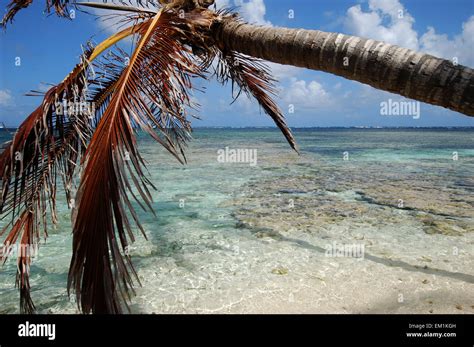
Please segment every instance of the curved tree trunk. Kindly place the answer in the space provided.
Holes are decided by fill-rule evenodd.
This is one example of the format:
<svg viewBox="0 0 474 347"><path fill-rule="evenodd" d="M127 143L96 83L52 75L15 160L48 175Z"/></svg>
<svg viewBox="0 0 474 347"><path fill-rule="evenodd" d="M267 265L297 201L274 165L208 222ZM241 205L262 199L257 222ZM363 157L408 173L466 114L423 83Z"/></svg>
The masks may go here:
<svg viewBox="0 0 474 347"><path fill-rule="evenodd" d="M413 99L447 108L474 117L474 70L461 65L455 65L450 61L379 41L336 33L328 33L323 31L256 26L242 23L235 20L225 20L216 27L214 34L217 41L229 49L273 62L324 71L366 84L375 88L398 94Z"/></svg>

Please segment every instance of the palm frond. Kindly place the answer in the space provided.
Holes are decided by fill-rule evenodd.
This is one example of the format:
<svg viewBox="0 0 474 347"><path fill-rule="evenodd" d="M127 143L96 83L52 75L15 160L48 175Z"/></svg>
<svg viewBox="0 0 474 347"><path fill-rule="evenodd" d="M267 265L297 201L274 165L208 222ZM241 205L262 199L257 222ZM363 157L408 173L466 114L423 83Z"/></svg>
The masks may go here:
<svg viewBox="0 0 474 347"><path fill-rule="evenodd" d="M6 262L9 254L8 250L13 247L12 240L18 240L18 233L22 234L21 240L29 240L36 248L41 238L39 232L32 232L33 228L38 231L43 229L43 236L47 238L47 210L53 224L56 224L56 188L58 175L62 177L68 204L74 205L73 179L80 160L92 133L94 115L87 109L78 113L67 109L69 104L81 105L83 101L89 101L89 105L94 105L96 100L87 100L87 84L91 83L89 76L90 62L115 43L139 30L143 23L137 23L112 36L94 48L89 44L82 57L82 61L74 69L61 83L49 89L44 95L42 104L21 124L12 141L5 144L0 155L0 177L1 181L0 210L3 219L10 216L11 220L0 233L0 236L9 231L0 252L0 261ZM20 309L24 313L32 313L34 307L29 292L29 268L30 260L26 261L25 256L20 254L18 267L17 282L20 288ZM98 107L107 102L107 97L102 100L97 100ZM36 223L26 223L27 218L32 218Z"/></svg>
<svg viewBox="0 0 474 347"><path fill-rule="evenodd" d="M234 101L244 92L250 98L255 98L264 111L270 116L281 131L290 145L294 150L298 151L296 142L290 130L280 109L272 97L276 95L276 87L275 89L276 80L272 78L268 68L262 60L247 56L237 52L218 48L216 47L218 62L215 73L219 82L225 84L231 81Z"/></svg>
<svg viewBox="0 0 474 347"><path fill-rule="evenodd" d="M0 176L3 188L0 203L0 212L13 218L0 235L9 230L3 247L12 243L37 244L40 239L40 230L46 236L46 213L49 207L52 222L55 222L56 183L58 174L62 175L68 201L73 201L73 252L68 277L68 293L74 290L80 310L85 313L120 313L133 292L133 284L139 280L126 251L129 243L134 241L133 223L145 234L129 195L142 209L153 211L150 189L154 187L145 174L145 163L138 150L135 132L138 127L149 134L181 162L185 161L184 149L190 137L191 127L186 115L194 106L189 95L194 77L206 77L216 58L218 62L215 73L221 83L231 82L233 88L238 87L235 99L243 92L256 100L281 130L292 147L296 149L296 144L282 114L272 97L275 93L274 81L263 62L226 49L220 42L215 42L212 36L212 27L218 18L230 13L207 11L205 6L213 1L200 0L204 5L195 7L191 6L183 13L176 2L160 1L162 8L156 13L134 9L123 17L125 24L134 21L133 25L112 36L87 53L84 59L64 81L47 92L41 105L23 123L12 141L0 156ZM33 312L34 305L30 295L29 270L31 258L22 252L18 258L17 284L20 288L21 312ZM87 101L95 105L95 114L73 118L57 112L56 105L59 100L76 101L89 86ZM95 63L92 78L86 71L92 61L113 44L135 33L140 39L131 57L126 57L124 52L110 53L108 58ZM71 188L77 166L82 169L79 187L75 198ZM9 253L0 258L5 260Z"/></svg>
<svg viewBox="0 0 474 347"><path fill-rule="evenodd" d="M32 2L34 0L13 0L7 5L6 12L6 13L3 18L1 23L0 24L1 27L6 27L6 26L8 22L13 23L13 20L16 14L21 10L28 7Z"/></svg>
<svg viewBox="0 0 474 347"><path fill-rule="evenodd" d="M108 3L104 2L100 3L92 2L76 2L75 5L99 9L115 11L126 12L145 13L149 13L156 14L157 10L150 9L146 7L125 6L118 4L111 2L113 3ZM142 6L155 5L155 2L151 1L136 1L137 5Z"/></svg>
<svg viewBox="0 0 474 347"><path fill-rule="evenodd" d="M9 23L7 22L13 23L14 18L19 11L23 9L28 7L34 0L12 0L7 6L6 13L3 18L0 26L5 27ZM67 16L68 12L67 7L69 0L46 0L46 12L50 13L52 9L60 16Z"/></svg>
<svg viewBox="0 0 474 347"><path fill-rule="evenodd" d="M148 187L153 187L143 172L144 162L137 149L134 127L139 127L148 133L178 159L182 137L169 135L181 134L177 129L185 133L189 127L186 117L186 108L190 103L188 92L192 87L191 78L202 75L199 68L191 59L189 49L183 44L185 18L180 17L177 12L162 10L139 31L140 38L128 65L120 72L117 80L110 78L108 87L103 87L96 97L103 99L109 85L114 84L112 93L107 96L109 100L104 110L86 153L83 172L77 196L77 207L73 222L73 252L68 279L68 289L74 289L82 313L122 313L122 302L126 303L133 291L133 282L139 282L130 258L126 253L127 246L134 238L129 215L133 218L139 229L144 233L128 195L139 194L142 208L153 211L151 205L151 196ZM113 71L117 68L109 64L108 69ZM170 132L170 126L176 129Z"/></svg>
<svg viewBox="0 0 474 347"><path fill-rule="evenodd" d="M5 250L15 245L16 240L20 239L19 249L37 246L41 238L39 230L43 228L43 237L47 238L47 212L49 211L52 223L56 223L56 197L57 175L62 176L67 198L70 202L73 175L79 158L85 147L90 131L90 122L88 113L71 114L58 106L72 101L78 103L87 86L85 65L92 50L88 49L84 54L83 59L61 83L53 87L45 94L42 104L22 123L11 142L0 156L0 176L2 184L0 208L4 218L10 215L11 219L0 234L9 231L2 247L1 260L6 261L9 254ZM20 307L23 313L30 313L35 309L29 293L29 273L30 255L20 253L18 259L17 282L20 289Z"/></svg>
<svg viewBox="0 0 474 347"><path fill-rule="evenodd" d="M120 10L119 6L114 5L114 1L124 4L123 0L104 0L100 7L98 6L94 6L95 3L78 3L68 0L45 0L45 6L46 4L45 12L50 14L53 10L59 17L69 17L70 13L68 8L72 5L74 7L78 5L107 9ZM33 0L11 0L6 9L6 13L0 23L0 27L6 28L8 22L13 23L14 18L19 11L28 7L32 4ZM151 0L128 0L130 4L136 3L140 6L152 6L156 7L158 5L157 1ZM136 8L137 12L147 10L144 8ZM135 8L131 6L127 6L129 10ZM111 3L107 5L107 1ZM122 8L126 8L123 5Z"/></svg>
<svg viewBox="0 0 474 347"><path fill-rule="evenodd" d="M286 124L285 118L280 109L272 97L277 95L276 85L277 81L271 75L268 67L263 60L251 57L245 55L226 48L224 42L216 41L211 29L200 33L202 35L197 35L187 38L188 42L193 48L193 52L197 55L201 62L201 68L205 70L214 69L214 74L219 82L224 85L230 82L232 86L232 93L235 101L243 92L250 99L254 98L263 109L273 120L285 137L292 148L298 152L297 145L289 127ZM228 17L232 17L232 19L237 21L241 20L237 14L227 9L222 9L216 12L207 11L214 15L213 25L218 25L218 23Z"/></svg>

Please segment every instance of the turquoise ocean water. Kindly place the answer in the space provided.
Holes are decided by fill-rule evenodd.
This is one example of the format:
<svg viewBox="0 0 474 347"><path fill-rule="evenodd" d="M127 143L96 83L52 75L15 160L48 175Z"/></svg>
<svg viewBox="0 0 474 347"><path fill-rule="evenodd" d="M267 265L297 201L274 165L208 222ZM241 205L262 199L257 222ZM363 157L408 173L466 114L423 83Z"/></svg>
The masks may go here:
<svg viewBox="0 0 474 347"><path fill-rule="evenodd" d="M474 129L296 129L294 133L300 148L300 156L291 150L280 133L273 129L197 129L187 151L188 165L181 165L150 139L140 134L140 148L157 191L153 192L156 215L139 213L148 236L148 241L139 235L130 252L142 283L130 305L132 313L383 313L474 313ZM77 307L66 295L66 281L71 252L70 212L65 204L59 204L59 224L42 246L31 268L32 296L40 313L75 313ZM0 313L18 313L18 290L14 288L16 263L12 258L0 269ZM218 161L219 150L226 149L244 149L256 154L256 164ZM331 251L351 248L363 251L356 256Z"/></svg>

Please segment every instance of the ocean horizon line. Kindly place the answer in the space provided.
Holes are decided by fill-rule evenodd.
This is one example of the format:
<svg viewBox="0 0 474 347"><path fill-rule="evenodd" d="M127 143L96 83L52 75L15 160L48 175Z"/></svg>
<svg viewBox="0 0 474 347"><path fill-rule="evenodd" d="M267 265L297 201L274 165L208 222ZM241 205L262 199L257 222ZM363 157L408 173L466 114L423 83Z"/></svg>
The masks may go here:
<svg viewBox="0 0 474 347"><path fill-rule="evenodd" d="M302 129L306 130L311 129L355 129L359 130L368 129L376 130L385 129L447 129L474 129L474 126L419 126L415 127L405 126L310 126L306 127L296 126L290 126L291 129L299 130ZM234 130L243 129L268 129L279 130L279 128L275 126L196 126L192 129L236 129ZM14 131L18 129L18 127L9 126L5 127L0 127L0 131Z"/></svg>
<svg viewBox="0 0 474 347"><path fill-rule="evenodd" d="M474 129L474 126L420 126L416 127L402 126L323 126L293 127L290 128L297 129L307 129L320 128L324 129L329 128L342 128L347 129L351 128L362 129L368 128L373 129L379 129L400 128L407 128L411 129L424 128L470 128ZM197 126L193 128L196 128L229 128L238 129L245 128L268 128L279 129L275 126Z"/></svg>

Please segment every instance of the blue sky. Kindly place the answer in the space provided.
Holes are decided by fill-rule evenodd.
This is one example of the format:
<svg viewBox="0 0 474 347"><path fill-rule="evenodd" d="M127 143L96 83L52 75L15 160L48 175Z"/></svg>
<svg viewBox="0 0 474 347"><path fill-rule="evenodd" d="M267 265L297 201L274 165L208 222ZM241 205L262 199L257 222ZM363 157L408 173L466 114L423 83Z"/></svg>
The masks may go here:
<svg viewBox="0 0 474 347"><path fill-rule="evenodd" d="M449 59L456 57L461 64L474 67L474 0L370 0L366 1L326 0L218 0L218 6L240 6L240 11L247 20L253 23L341 32L377 39L426 52ZM44 0L37 0L29 8L20 12L13 24L0 34L0 120L10 126L18 125L41 102L41 98L24 96L31 89L46 89L41 83L59 83L78 61L81 50L80 45L91 39L97 43L112 31L92 15L76 12L73 20L67 20L43 14ZM271 68L280 81L279 103L287 117L290 126L416 126L474 126L474 118L422 103L419 120L409 116L381 116L380 103L389 99L396 101L403 100L399 96L375 90L361 84L321 72L271 64ZM200 112L201 120L193 122L194 126L267 126L272 124L253 101L242 98L232 105L230 87L223 87L212 81L198 84L206 89L206 93L196 93L195 97L201 105ZM15 61L19 56L22 65L15 67ZM404 14L402 19L397 17L400 11ZM289 113L291 104L294 108L294 113ZM290 12L294 14L294 18L289 18Z"/></svg>

